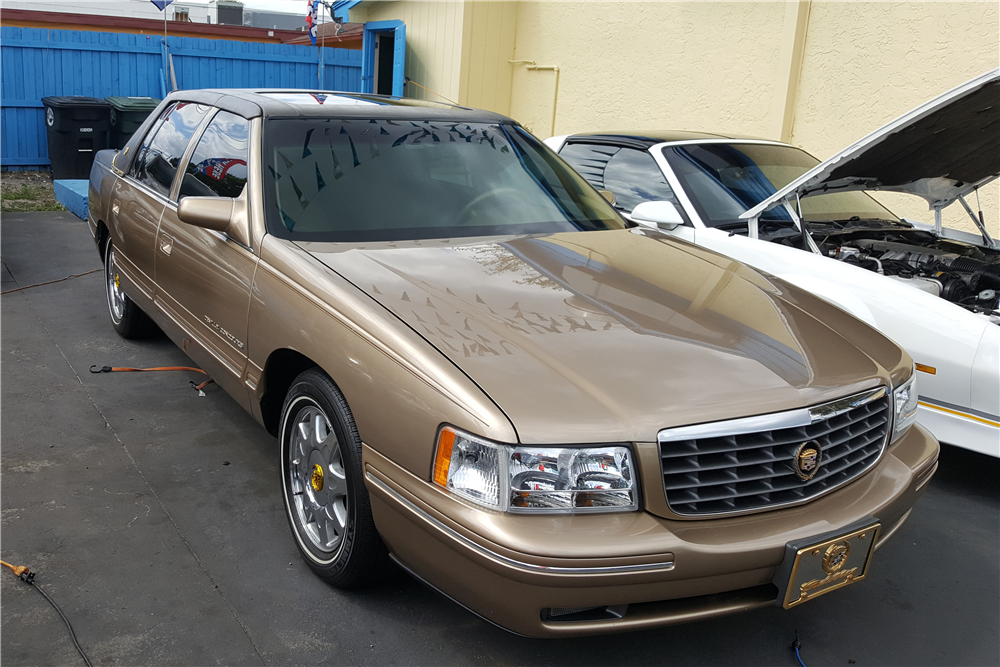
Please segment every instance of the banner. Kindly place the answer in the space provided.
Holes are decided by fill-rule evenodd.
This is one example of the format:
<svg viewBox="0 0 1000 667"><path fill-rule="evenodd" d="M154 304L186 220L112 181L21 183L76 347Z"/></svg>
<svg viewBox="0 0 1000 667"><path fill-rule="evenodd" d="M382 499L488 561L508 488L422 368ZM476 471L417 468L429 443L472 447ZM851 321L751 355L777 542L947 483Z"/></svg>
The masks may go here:
<svg viewBox="0 0 1000 667"><path fill-rule="evenodd" d="M308 26L308 30L312 45L316 45L317 41L318 21L318 14L319 0L307 0L308 9L306 19L306 25Z"/></svg>

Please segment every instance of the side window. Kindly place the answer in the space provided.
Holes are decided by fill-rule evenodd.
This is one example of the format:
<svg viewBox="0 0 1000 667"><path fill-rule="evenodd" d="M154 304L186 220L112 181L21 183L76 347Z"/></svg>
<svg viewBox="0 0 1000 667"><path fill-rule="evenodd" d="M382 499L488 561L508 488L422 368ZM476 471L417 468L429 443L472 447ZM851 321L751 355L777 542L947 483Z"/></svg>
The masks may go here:
<svg viewBox="0 0 1000 667"><path fill-rule="evenodd" d="M674 194L652 156L647 152L629 148L623 148L610 159L605 171L604 178L606 188L615 193L617 205L627 212L631 212L634 207L640 203L648 201L668 201L677 204Z"/></svg>
<svg viewBox="0 0 1000 667"><path fill-rule="evenodd" d="M242 192L248 176L249 142L249 121L226 111L220 111L208 126L196 147L186 168L180 191L179 199L188 196L203 196L238 197Z"/></svg>
<svg viewBox="0 0 1000 667"><path fill-rule="evenodd" d="M194 133L210 108L203 105L181 102L167 108L150 131L143 143L131 169L132 177L163 196L169 196L171 185L176 174L181 157Z"/></svg>
<svg viewBox="0 0 1000 667"><path fill-rule="evenodd" d="M646 151L630 148L589 144L568 144L559 154L597 188L611 191L615 196L615 208L629 214L639 203L650 201L669 201L676 205L683 218L687 219L680 207L672 190L652 156Z"/></svg>

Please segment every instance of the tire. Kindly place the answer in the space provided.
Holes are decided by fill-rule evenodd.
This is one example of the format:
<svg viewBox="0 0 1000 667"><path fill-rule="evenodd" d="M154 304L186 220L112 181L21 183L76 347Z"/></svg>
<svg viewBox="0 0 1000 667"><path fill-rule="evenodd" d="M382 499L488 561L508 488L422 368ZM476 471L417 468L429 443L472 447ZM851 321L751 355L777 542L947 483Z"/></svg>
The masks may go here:
<svg viewBox="0 0 1000 667"><path fill-rule="evenodd" d="M327 583L342 589L358 588L372 583L386 575L389 563L388 553L379 536L372 517L369 496L363 481L361 441L345 398L330 378L316 367L299 374L286 395L279 428L282 488L287 517L299 551L311 570Z"/></svg>
<svg viewBox="0 0 1000 667"><path fill-rule="evenodd" d="M107 300L111 320L115 330L121 336L128 339L144 338L150 336L156 329L155 325L143 311L125 293L120 284L120 277L115 258L115 250L113 244L109 239L105 249L105 281Z"/></svg>

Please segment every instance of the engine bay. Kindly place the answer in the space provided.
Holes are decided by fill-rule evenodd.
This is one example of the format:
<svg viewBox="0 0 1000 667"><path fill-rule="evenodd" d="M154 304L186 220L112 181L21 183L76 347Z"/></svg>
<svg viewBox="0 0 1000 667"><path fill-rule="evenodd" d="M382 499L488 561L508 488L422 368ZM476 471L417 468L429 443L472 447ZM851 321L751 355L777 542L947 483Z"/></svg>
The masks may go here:
<svg viewBox="0 0 1000 667"><path fill-rule="evenodd" d="M934 234L897 223L888 228L870 224L845 228L836 224L809 222L807 226L814 241L822 254L875 272L900 281L977 313L992 314L1000 308L1000 251L965 242L940 238ZM801 233L793 228L760 233L762 239L800 248L804 245Z"/></svg>

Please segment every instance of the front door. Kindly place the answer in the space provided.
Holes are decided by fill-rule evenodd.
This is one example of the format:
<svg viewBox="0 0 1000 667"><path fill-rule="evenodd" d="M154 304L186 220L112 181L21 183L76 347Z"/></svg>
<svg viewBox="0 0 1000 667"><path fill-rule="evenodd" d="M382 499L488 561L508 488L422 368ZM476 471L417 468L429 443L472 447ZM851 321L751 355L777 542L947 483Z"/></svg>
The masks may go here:
<svg viewBox="0 0 1000 667"><path fill-rule="evenodd" d="M246 341L250 291L257 260L254 250L224 233L184 224L177 217L177 203L187 196L246 197L249 151L249 121L226 111L219 111L208 125L191 154L179 185L176 199L165 206L156 244L156 303L185 331L180 342L191 357L221 386L246 408L250 403L243 381L247 358Z"/></svg>

